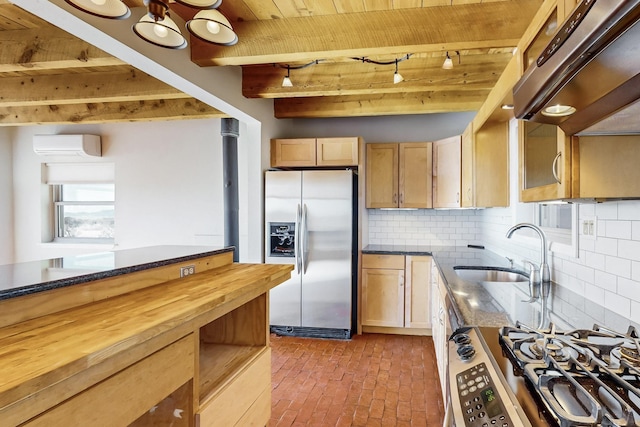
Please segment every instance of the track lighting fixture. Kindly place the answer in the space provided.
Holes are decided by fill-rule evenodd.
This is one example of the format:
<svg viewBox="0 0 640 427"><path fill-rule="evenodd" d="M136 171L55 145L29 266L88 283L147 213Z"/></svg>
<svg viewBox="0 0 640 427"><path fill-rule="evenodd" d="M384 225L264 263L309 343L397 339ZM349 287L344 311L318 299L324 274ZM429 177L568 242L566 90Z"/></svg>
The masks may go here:
<svg viewBox="0 0 640 427"><path fill-rule="evenodd" d="M185 38L181 33L177 25L169 16L167 11L160 12L152 14L150 6L148 14L143 16L137 23L133 25L133 31L141 38L148 42L161 47L176 49L181 49L187 46L187 42Z"/></svg>
<svg viewBox="0 0 640 427"><path fill-rule="evenodd" d="M448 70L453 68L453 62L451 57L450 56L448 50L446 53L446 57L443 63L442 68ZM458 57L459 65L460 63L460 55L459 51L455 51L455 52Z"/></svg>
<svg viewBox="0 0 640 427"><path fill-rule="evenodd" d="M65 0L67 3L84 12L99 17L111 19L125 19L129 17L131 13L127 5L120 0Z"/></svg>
<svg viewBox="0 0 640 427"><path fill-rule="evenodd" d="M175 2L181 4L185 6L194 8L199 9L217 9L221 4L223 0L175 0Z"/></svg>
<svg viewBox="0 0 640 427"><path fill-rule="evenodd" d="M379 65L388 65L395 64L395 71L393 77L393 83L398 84L404 80L403 76L398 72L398 63L409 59L412 54L408 54L400 58L397 58L392 61L377 61L369 59L364 57L358 58L352 57L351 59L364 62L371 63Z"/></svg>
<svg viewBox="0 0 640 427"><path fill-rule="evenodd" d="M274 64L274 66L278 66L287 70L287 74L282 81L282 87L293 87L293 84L290 78L290 70L297 70L309 67L309 66L318 64L321 60L315 60L306 64L297 66Z"/></svg>
<svg viewBox="0 0 640 427"><path fill-rule="evenodd" d="M402 75L398 73L398 59L396 59L395 62L395 71L393 81L394 84L397 84L403 81L404 79Z"/></svg>
<svg viewBox="0 0 640 427"><path fill-rule="evenodd" d="M282 87L293 87L293 84L291 80L290 79L290 67L291 66L287 65L287 74L283 79L282 83Z"/></svg>

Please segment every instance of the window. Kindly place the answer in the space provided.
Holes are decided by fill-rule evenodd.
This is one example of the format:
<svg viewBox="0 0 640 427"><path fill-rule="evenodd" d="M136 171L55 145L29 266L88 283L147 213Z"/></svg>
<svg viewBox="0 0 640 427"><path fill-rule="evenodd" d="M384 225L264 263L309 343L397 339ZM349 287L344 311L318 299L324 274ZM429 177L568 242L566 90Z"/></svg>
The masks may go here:
<svg viewBox="0 0 640 427"><path fill-rule="evenodd" d="M551 250L566 253L570 253L577 257L577 229L578 205L565 203L535 203L534 223L543 229L551 245Z"/></svg>
<svg viewBox="0 0 640 427"><path fill-rule="evenodd" d="M43 182L47 187L47 222L50 226L47 231L43 233L43 242L107 244L114 242L115 226L115 200L114 165L110 163L46 163L43 170Z"/></svg>
<svg viewBox="0 0 640 427"><path fill-rule="evenodd" d="M61 184L53 186L55 213L55 240L63 240L105 242L113 241L115 224L115 191L114 184Z"/></svg>

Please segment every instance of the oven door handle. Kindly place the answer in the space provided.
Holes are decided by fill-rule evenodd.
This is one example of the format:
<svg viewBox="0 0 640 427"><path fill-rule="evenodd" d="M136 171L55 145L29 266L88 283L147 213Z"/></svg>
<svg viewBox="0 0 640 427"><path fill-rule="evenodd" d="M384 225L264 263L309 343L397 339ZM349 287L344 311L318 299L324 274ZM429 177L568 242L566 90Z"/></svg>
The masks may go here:
<svg viewBox="0 0 640 427"><path fill-rule="evenodd" d="M454 427L455 425L454 419L453 416L453 411L451 405L451 401L449 398L446 407L443 422L443 427Z"/></svg>

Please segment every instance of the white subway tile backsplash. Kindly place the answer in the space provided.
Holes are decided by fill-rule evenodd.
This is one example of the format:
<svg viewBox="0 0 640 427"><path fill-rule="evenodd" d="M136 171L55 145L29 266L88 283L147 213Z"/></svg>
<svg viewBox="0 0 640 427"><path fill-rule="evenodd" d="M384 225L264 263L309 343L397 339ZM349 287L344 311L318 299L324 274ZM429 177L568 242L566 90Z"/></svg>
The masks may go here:
<svg viewBox="0 0 640 427"><path fill-rule="evenodd" d="M595 242L595 252L606 255L616 256L618 253L618 241L612 238L598 237ZM581 239L581 242L586 239Z"/></svg>
<svg viewBox="0 0 640 427"><path fill-rule="evenodd" d="M629 259L637 261L640 261L640 241L622 240L618 240L618 256L622 258Z"/></svg>
<svg viewBox="0 0 640 427"><path fill-rule="evenodd" d="M609 238L622 239L631 239L631 221L625 221L615 220L617 221L610 220L605 221L599 221L598 228L600 227L601 223L605 223L605 236Z"/></svg>
<svg viewBox="0 0 640 427"><path fill-rule="evenodd" d="M618 219L618 203L598 203L595 208L595 214L599 220L614 220Z"/></svg>
<svg viewBox="0 0 640 427"><path fill-rule="evenodd" d="M640 201L636 200L630 200L628 201L622 201L618 203L618 219L623 220L640 220Z"/></svg>
<svg viewBox="0 0 640 427"><path fill-rule="evenodd" d="M605 307L620 314L622 317L630 318L631 312L631 300L615 293L609 291L605 291L604 304Z"/></svg>
<svg viewBox="0 0 640 427"><path fill-rule="evenodd" d="M609 273L617 275L618 277L631 278L631 261L629 260L611 256L606 256L605 263L605 271Z"/></svg>
<svg viewBox="0 0 640 427"><path fill-rule="evenodd" d="M617 292L618 294L627 298L640 302L640 282L635 281L624 278L618 278Z"/></svg>

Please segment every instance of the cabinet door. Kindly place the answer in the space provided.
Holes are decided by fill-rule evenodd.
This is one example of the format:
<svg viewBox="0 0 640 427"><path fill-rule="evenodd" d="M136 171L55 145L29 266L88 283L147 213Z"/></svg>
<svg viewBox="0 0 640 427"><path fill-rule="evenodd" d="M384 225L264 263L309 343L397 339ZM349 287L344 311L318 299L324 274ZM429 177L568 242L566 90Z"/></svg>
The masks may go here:
<svg viewBox="0 0 640 427"><path fill-rule="evenodd" d="M318 166L353 166L358 165L358 137L350 137L348 138L318 138L316 141L316 148L317 152L316 157Z"/></svg>
<svg viewBox="0 0 640 427"><path fill-rule="evenodd" d="M398 206L404 208L432 208L432 143L428 142L422 143L399 143L399 201Z"/></svg>
<svg viewBox="0 0 640 427"><path fill-rule="evenodd" d="M362 269L362 325L369 326L400 327L404 327L404 270L376 269Z"/></svg>
<svg viewBox="0 0 640 427"><path fill-rule="evenodd" d="M289 167L312 166L316 166L316 142L315 138L307 138L303 139L275 139L271 140L271 167Z"/></svg>
<svg viewBox="0 0 640 427"><path fill-rule="evenodd" d="M476 132L474 144L475 166L475 207L504 207L509 206L509 168L508 153L509 125L507 121L486 123Z"/></svg>
<svg viewBox="0 0 640 427"><path fill-rule="evenodd" d="M433 178L433 208L449 208L460 207L461 175L461 137L460 135L433 142L434 153Z"/></svg>
<svg viewBox="0 0 640 427"><path fill-rule="evenodd" d="M473 122L471 122L462 134L461 145L461 207L475 207L474 194L474 170L475 164L474 153Z"/></svg>
<svg viewBox="0 0 640 427"><path fill-rule="evenodd" d="M533 122L519 121L520 158L520 174L521 201L527 202L553 200L571 197L571 157L570 140L558 126L544 124L538 124Z"/></svg>
<svg viewBox="0 0 640 427"><path fill-rule="evenodd" d="M379 144L366 144L366 208L391 208L398 207L398 143L381 143Z"/></svg>
<svg viewBox="0 0 640 427"><path fill-rule="evenodd" d="M405 277L405 327L410 328L431 328L430 308L431 268L431 257L427 256L406 256Z"/></svg>

